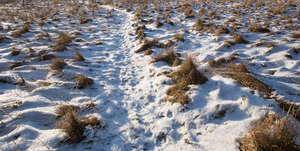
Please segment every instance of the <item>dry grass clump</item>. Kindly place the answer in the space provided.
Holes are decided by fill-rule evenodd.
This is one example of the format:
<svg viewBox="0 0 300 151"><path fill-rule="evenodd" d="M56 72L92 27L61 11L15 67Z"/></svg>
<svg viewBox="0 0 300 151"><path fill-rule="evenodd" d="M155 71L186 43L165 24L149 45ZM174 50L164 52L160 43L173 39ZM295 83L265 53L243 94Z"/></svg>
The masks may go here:
<svg viewBox="0 0 300 151"><path fill-rule="evenodd" d="M177 57L179 57L178 54L175 53L174 50L168 50L166 51L154 58L154 60L150 63L156 62L163 61L167 63L168 65L173 66L177 66L181 64L182 60Z"/></svg>
<svg viewBox="0 0 300 151"><path fill-rule="evenodd" d="M62 52L68 49L67 48L65 45L59 44L60 45L55 45L52 47L52 51L55 52Z"/></svg>
<svg viewBox="0 0 300 151"><path fill-rule="evenodd" d="M15 38L17 38L23 35L24 34L29 31L30 27L29 23L24 24L20 29L19 29L13 32L12 32L11 36Z"/></svg>
<svg viewBox="0 0 300 151"><path fill-rule="evenodd" d="M146 39L141 47L134 52L137 53L138 53L143 51L147 49L151 49L150 48L157 45L158 43L158 41L154 39Z"/></svg>
<svg viewBox="0 0 300 151"><path fill-rule="evenodd" d="M65 115L64 115L56 125L58 128L63 130L63 132L65 132L67 136L67 141L71 143L78 143L85 138L84 133L85 127L84 123L81 122L79 117L74 113L73 112L69 112Z"/></svg>
<svg viewBox="0 0 300 151"><path fill-rule="evenodd" d="M78 143L86 137L84 135L85 127L89 125L96 126L100 124L100 122L95 116L91 116L85 117L84 118L78 117L77 113L80 111L79 107L78 107L71 105L61 105L56 111L57 117L61 118L60 119L56 124L56 127L63 130L63 132L65 132L67 136L67 142L72 143Z"/></svg>
<svg viewBox="0 0 300 151"><path fill-rule="evenodd" d="M167 90L168 98L167 96L166 101L169 101L173 103L187 104L190 100L190 98L184 93L189 89L188 85L193 84L201 84L205 83L208 79L202 74L197 70L196 66L193 61L192 57L187 57L183 62L181 66L178 70L168 74L167 76L171 78L175 83L175 85L171 87Z"/></svg>
<svg viewBox="0 0 300 151"><path fill-rule="evenodd" d="M56 59L54 60L53 60L50 66L51 69L54 70L61 70L68 64L66 63L65 62L63 59Z"/></svg>
<svg viewBox="0 0 300 151"><path fill-rule="evenodd" d="M64 116L68 113L71 112L76 113L80 112L80 108L78 106L70 105L60 105L56 110L55 112L57 117L59 118Z"/></svg>
<svg viewBox="0 0 300 151"><path fill-rule="evenodd" d="M244 64L239 64L235 65L231 65L226 69L221 71L222 75L223 74L229 75L232 79L237 80L239 84L245 87L247 87L254 90L258 90L258 91L263 93L264 95L269 96L271 95L271 88L262 82L251 75L251 73Z"/></svg>
<svg viewBox="0 0 300 151"><path fill-rule="evenodd" d="M80 74L81 75L78 75L75 79L75 88L80 89L82 89L88 87L88 86L93 84L93 80L92 79Z"/></svg>
<svg viewBox="0 0 300 151"><path fill-rule="evenodd" d="M94 20L91 18L86 18L82 17L81 19L80 17L79 24L85 24Z"/></svg>
<svg viewBox="0 0 300 151"><path fill-rule="evenodd" d="M238 58L235 56L231 56L229 57L223 57L217 60L213 59L209 60L208 63L211 67L217 67L215 68L221 67L232 62Z"/></svg>
<svg viewBox="0 0 300 151"><path fill-rule="evenodd" d="M145 29L146 28L145 25L141 25L137 27L135 33L136 36L138 37L139 41L143 40L145 36L144 28Z"/></svg>
<svg viewBox="0 0 300 151"><path fill-rule="evenodd" d="M40 54L39 61L42 61L51 60L55 58L56 58L56 56L52 54L42 54L41 56Z"/></svg>
<svg viewBox="0 0 300 151"><path fill-rule="evenodd" d="M298 104L293 103L284 101L278 101L279 107L281 108L289 114L293 116L298 120L300 121L300 105Z"/></svg>
<svg viewBox="0 0 300 151"><path fill-rule="evenodd" d="M85 61L85 59L76 49L75 54L75 56L73 60L77 62L80 61Z"/></svg>
<svg viewBox="0 0 300 151"><path fill-rule="evenodd" d="M297 136L294 123L290 120L285 117L282 118L275 114L269 114L264 118L257 122L255 127L249 132L249 134L239 140L240 146L240 150L243 151L299 151L300 149L299 145L296 144L295 140Z"/></svg>
<svg viewBox="0 0 300 151"><path fill-rule="evenodd" d="M195 13L192 9L191 7L186 7L185 11L184 12L184 17L186 18L190 18L195 17Z"/></svg>
<svg viewBox="0 0 300 151"><path fill-rule="evenodd" d="M71 38L67 33L61 32L58 37L54 44L56 46L62 45L66 45L72 42L72 39Z"/></svg>
<svg viewBox="0 0 300 151"><path fill-rule="evenodd" d="M204 21L203 21L199 18L198 17L195 21L195 22L193 26L193 28L197 31L201 31L203 29L203 25Z"/></svg>
<svg viewBox="0 0 300 151"><path fill-rule="evenodd" d="M201 84L205 83L208 79L197 70L196 66L193 61L193 58L191 57L187 57L183 62L181 66L178 70L171 73L168 76L172 78L173 81L175 81L175 83L184 83L188 85L193 84Z"/></svg>
<svg viewBox="0 0 300 151"><path fill-rule="evenodd" d="M249 41L244 39L242 36L243 35L237 34L236 33L234 34L233 35L234 40L230 40L224 41L227 43L231 45L240 44L245 44L249 43Z"/></svg>
<svg viewBox="0 0 300 151"><path fill-rule="evenodd" d="M257 32L266 33L271 32L269 29L262 27L261 26L257 24L254 24L250 26L249 25L248 30L252 32Z"/></svg>
<svg viewBox="0 0 300 151"><path fill-rule="evenodd" d="M185 42L183 41L185 41L184 38L184 34L175 34L173 39L177 41Z"/></svg>
<svg viewBox="0 0 300 151"><path fill-rule="evenodd" d="M219 27L221 28L218 28L215 34L217 36L218 36L222 34L226 34L230 33L229 29L223 26Z"/></svg>
<svg viewBox="0 0 300 151"><path fill-rule="evenodd" d="M260 43L255 43L257 44L253 45L257 47L264 46L268 48L271 48L276 47L276 44L275 44L271 42L258 42Z"/></svg>
<svg viewBox="0 0 300 151"><path fill-rule="evenodd" d="M145 55L151 55L153 52L153 50L149 49L145 51L144 54Z"/></svg>

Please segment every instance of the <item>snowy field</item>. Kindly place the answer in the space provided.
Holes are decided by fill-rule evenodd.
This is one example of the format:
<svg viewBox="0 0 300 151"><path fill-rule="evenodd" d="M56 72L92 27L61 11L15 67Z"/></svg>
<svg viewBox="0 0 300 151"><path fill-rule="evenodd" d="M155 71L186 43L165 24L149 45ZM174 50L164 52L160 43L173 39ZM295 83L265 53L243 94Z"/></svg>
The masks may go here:
<svg viewBox="0 0 300 151"><path fill-rule="evenodd" d="M89 150L94 151L107 151L152 150L171 151L180 150L191 151L195 150L206 151L240 151L239 139L247 135L258 120L272 113L285 116L290 103L299 104L300 76L300 3L296 1L281 3L275 3L273 8L269 4L263 5L258 2L253 5L240 2L210 3L196 3L188 4L176 2L135 3L131 2L110 4L101 2L67 3L56 2L29 4L25 10L9 4L0 4L0 151L42 151L53 150L64 151L68 150L77 151ZM63 106L73 107L76 121L92 121L83 126L82 136L78 139L71 138L61 126L62 121L73 114L64 113L69 116L58 116L59 108ZM201 82L183 82L174 78L176 71L180 71L186 63L188 59L192 60L197 70L205 80ZM179 75L192 79L196 70ZM171 59L158 59L167 54L171 54L175 62ZM298 124L300 114L295 113L296 118L291 118ZM300 144L299 138L296 142Z"/></svg>

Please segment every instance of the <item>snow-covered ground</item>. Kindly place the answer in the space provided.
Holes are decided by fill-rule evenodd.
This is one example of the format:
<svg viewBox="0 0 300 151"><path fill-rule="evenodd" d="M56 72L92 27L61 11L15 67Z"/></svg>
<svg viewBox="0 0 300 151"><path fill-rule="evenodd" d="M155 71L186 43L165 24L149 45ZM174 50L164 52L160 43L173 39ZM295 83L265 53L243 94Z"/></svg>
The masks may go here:
<svg viewBox="0 0 300 151"><path fill-rule="evenodd" d="M146 24L146 39L153 38L165 43L173 38L175 34L183 34L184 42L173 40L175 44L172 49L179 53L182 59L188 55L192 55L199 71L207 77L208 81L201 85L192 85L186 93L192 100L186 105L164 101L167 96L166 91L174 83L171 79L161 73L173 71L180 67L170 67L165 62L150 63L153 58L166 49L153 47L154 54L146 56L142 53L134 53L143 44L135 37L136 22L134 11L127 11L121 8L104 5L98 5L94 14L86 7L82 5L78 11L94 19L86 24L78 24L78 20L63 10L45 20L45 24L41 26L36 23L31 24L31 29L19 38L10 37L11 32L8 27L14 28L21 24L2 22L0 24L4 29L0 30L0 34L9 37L0 43L0 149L4 151L29 150L35 151L56 150L72 150L76 151L89 150L119 151L128 150L168 150L235 151L239 150L238 139L247 134L253 123L270 112L283 113L274 100L265 98L261 93L242 86L236 81L229 77L214 73L207 62L211 59L230 56L238 53L238 62L245 64L255 77L265 83L273 89L273 95L280 99L289 100L299 103L300 99L298 96L300 79L299 56L290 48L300 48L299 40L288 36L296 31L285 29L284 25L272 26L269 29L276 34L251 32L242 26L238 33L242 34L244 38L250 42L246 44L238 44L228 48L224 41L233 39L231 35L227 34L216 36L212 33L199 33L192 28L196 18L184 18L183 12L176 12L175 5L170 16L174 25L165 24L158 28L155 25L156 16L161 14L151 11L152 7L146 8L148 15L143 17L144 20L154 19L153 23ZM80 116L94 115L99 118L102 127L87 127L84 134L87 138L76 144L64 143L65 134L54 125L58 120L55 113L57 108L60 104L68 104L79 106L82 110ZM75 37L64 52L52 52L50 47L60 32L64 32ZM50 69L51 60L41 61L38 56L43 53L52 54L64 60L67 64L61 73ZM94 83L86 89L75 89L74 79L79 73L93 79ZM212 5L212 10L218 10L221 19L210 20L222 26L232 16L225 7L223 13L219 12L222 6ZM72 61L76 50L85 57L85 61L79 62ZM260 42L273 42L276 47L254 46ZM236 19L238 23L242 24L246 22L251 14ZM11 63L16 61L23 62L21 66L10 69ZM40 39L41 35L48 32L50 38ZM13 49L20 50L17 56L11 54ZM93 102L95 106L93 109L88 108L87 104ZM295 25L300 25L296 18L291 18ZM26 84L15 84L24 78ZM296 10L292 9L287 11L294 15ZM264 13L263 9L254 13ZM289 53L291 57L284 56ZM7 83L1 82L3 78ZM198 5L195 10L200 10Z"/></svg>

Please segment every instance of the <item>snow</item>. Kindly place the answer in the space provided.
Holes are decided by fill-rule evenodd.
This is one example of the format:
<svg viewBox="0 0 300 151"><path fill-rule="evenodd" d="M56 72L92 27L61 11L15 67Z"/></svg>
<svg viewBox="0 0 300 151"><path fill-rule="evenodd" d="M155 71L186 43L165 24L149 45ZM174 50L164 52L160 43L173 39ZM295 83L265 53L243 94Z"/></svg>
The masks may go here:
<svg viewBox="0 0 300 151"><path fill-rule="evenodd" d="M186 92L192 101L186 105L174 104L165 101L166 91L174 82L169 78L158 74L167 71L174 71L177 67L170 67L161 62L149 64L153 57L134 52L141 45L135 36L130 35L136 30L132 26L134 19L134 13L110 6L99 5L99 12L95 14L92 22L80 25L71 18L63 18L65 13L60 14L61 20L46 24L42 28L37 25L31 25L32 29L22 37L14 39L9 43L4 42L0 43L0 77L10 78L11 82L7 83L0 83L0 150L6 151L21 150L35 151L54 150L71 150L76 151L89 150L102 151L145 150L196 150L209 151L213 150L232 151L239 151L239 145L237 139L245 135L249 131L251 124L270 112L281 112L274 100L264 99L261 93L240 86L235 80L220 75L204 72L211 67L206 63L210 59L229 56L236 52L246 64L248 58L254 58L248 63L253 65L248 67L261 80L276 90L278 97L299 102L299 97L295 97L299 92L299 56L289 60L284 57L290 47L297 46L298 40L293 40L289 42L276 41L277 48L250 47L257 42L259 37L268 38L266 34L261 34L246 32L242 34L252 43L245 45L239 44L230 48L225 47L222 41L232 39L231 35L217 37L211 34L201 33L191 30L195 19L185 19L172 14L177 26L165 25L158 29L152 24L147 25L146 37L158 39L162 42L166 42L179 32L184 34L185 42L176 42L174 49L181 54L194 56L198 69L206 75L209 79L204 85L194 85ZM64 133L55 126L56 120L55 111L59 104L70 104L79 106L83 111L80 116L95 115L105 127L101 128L88 127L85 132L86 139L77 144L64 143ZM82 39L82 42L72 42L67 51L51 53L64 59L68 65L61 73L54 72L49 68L50 61L39 61L35 58L26 58L29 47L38 52L48 49L51 44L49 40L36 40L34 33L48 32L53 39L59 31L71 32L78 31L82 34L76 37ZM74 89L74 77L79 73L93 79L94 84L86 89ZM78 50L86 60L82 62L73 62L74 50ZM9 70L10 62L25 60L26 65ZM12 46L22 51L18 56L12 56L9 50ZM22 77L26 82L25 86L11 84ZM88 110L85 105L90 102L97 104L94 109ZM104 18L103 14L112 10L113 18ZM154 57L164 50L160 48L154 48ZM40 81L51 83L47 86L37 86ZM78 10L89 13L88 7L83 6ZM217 118L217 113L225 110L224 117ZM277 71L274 75L270 75L267 71L272 69ZM188 29L190 33L184 33L181 29ZM5 27L11 24L0 22ZM34 66L37 70L27 70ZM1 35L10 34L3 31ZM100 40L102 44L95 45ZM266 53L270 48L272 53ZM261 67L262 63L267 67Z"/></svg>

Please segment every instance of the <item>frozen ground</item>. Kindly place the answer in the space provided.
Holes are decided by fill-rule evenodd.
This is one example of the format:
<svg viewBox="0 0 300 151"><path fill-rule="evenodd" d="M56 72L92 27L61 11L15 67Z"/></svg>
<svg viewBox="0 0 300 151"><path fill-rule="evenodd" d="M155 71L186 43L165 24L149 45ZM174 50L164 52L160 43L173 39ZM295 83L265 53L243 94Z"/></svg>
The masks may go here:
<svg viewBox="0 0 300 151"><path fill-rule="evenodd" d="M0 43L0 78L12 82L4 83L0 82L0 150L6 151L27 150L41 151L50 150L72 150L76 151L89 150L112 150L116 151L127 150L170 150L237 151L239 147L237 139L247 134L252 123L270 112L282 113L274 100L265 98L260 93L241 86L233 79L206 71L210 69L207 63L209 59L229 56L235 53L239 55L241 62L248 65L249 70L253 72L257 78L269 85L277 97L299 102L298 92L300 80L299 55L293 53L292 60L283 56L291 52L290 48L299 46L299 40L287 37L291 32L281 35L260 34L241 30L242 35L251 42L247 45L239 44L229 48L225 47L223 40L233 39L230 35L218 36L194 31L192 26L196 19L184 19L180 13L172 13L175 25L167 25L157 28L152 24L146 24L146 37L157 39L164 43L178 33L184 34L184 42L177 42L173 48L182 55L193 55L198 68L209 79L204 85L194 85L186 92L192 100L184 106L176 103L165 102L166 91L173 83L171 79L165 76L159 76L159 72L174 71L177 67L169 67L164 62L151 63L152 57L157 55L164 50L160 48L153 48L155 54L148 56L135 52L141 45L134 35L135 30L134 12L99 4L99 10L94 14L88 14L93 17L93 21L78 26L78 21L62 12L56 16L57 20L45 20L51 22L43 25L31 24L31 30L18 38L9 38ZM102 128L88 127L85 132L86 138L78 144L72 144L64 143L64 133L53 125L57 122L55 111L60 104L70 104L78 106L83 110L81 116L94 115L100 119ZM58 33L63 31L72 34L80 32L64 52L51 52L49 47ZM50 69L49 65L52 61L39 61L39 57L29 57L30 54L37 55L43 51L65 60L68 65L62 72L56 72ZM94 84L86 89L74 89L74 78L79 73L93 79ZM273 48L252 46L264 40L275 42L277 46ZM82 62L73 62L74 50L78 50L86 59ZM1 32L2 35L10 35L10 31L6 30L8 26L16 27L12 23L0 22L4 28ZM16 61L22 61L23 65L10 70L10 64ZM39 39L37 35L46 32L50 35L51 39ZM11 55L12 46L22 51L16 56ZM92 101L96 105L92 110L85 106ZM13 84L23 78L26 85ZM272 32L281 31L280 27L272 27ZM224 15L220 23L231 17ZM275 74L270 74L269 70L276 70ZM86 11L86 7L81 7L82 11ZM112 16L106 18L109 11ZM153 13L153 19L158 14ZM281 40L287 38L286 42Z"/></svg>

